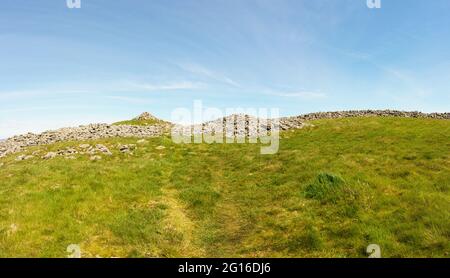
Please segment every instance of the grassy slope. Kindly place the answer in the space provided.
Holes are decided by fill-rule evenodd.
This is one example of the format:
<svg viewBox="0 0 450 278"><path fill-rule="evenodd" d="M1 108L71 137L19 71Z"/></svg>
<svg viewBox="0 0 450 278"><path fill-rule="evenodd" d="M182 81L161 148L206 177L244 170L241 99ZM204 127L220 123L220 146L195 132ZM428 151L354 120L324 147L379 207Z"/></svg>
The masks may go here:
<svg viewBox="0 0 450 278"><path fill-rule="evenodd" d="M114 123L112 124L115 125L134 125L143 126L159 124L166 123L169 123L162 120L156 119L141 120L133 119L131 120L127 120Z"/></svg>
<svg viewBox="0 0 450 278"><path fill-rule="evenodd" d="M45 161L38 159L16 162L14 156L0 160L4 165L0 167L0 256L66 256L65 248L72 243L80 244L84 256L147 256L170 257L176 256L327 257L365 257L365 247L371 243L379 244L384 257L450 257L450 122L441 120L377 118L314 121L315 127L283 133L279 152L275 155L263 156L259 154L259 146L254 144L173 144L169 138L155 138L137 148L133 156L120 154L114 148L114 155L98 161L89 161L88 156L80 156L75 160L56 159ZM135 143L136 139L97 140L110 146L120 143ZM53 151L62 146L73 146L79 143L65 143L39 148ZM320 173L334 174L327 185L319 182L318 177L331 177ZM167 146L162 151L154 148L160 145Z"/></svg>

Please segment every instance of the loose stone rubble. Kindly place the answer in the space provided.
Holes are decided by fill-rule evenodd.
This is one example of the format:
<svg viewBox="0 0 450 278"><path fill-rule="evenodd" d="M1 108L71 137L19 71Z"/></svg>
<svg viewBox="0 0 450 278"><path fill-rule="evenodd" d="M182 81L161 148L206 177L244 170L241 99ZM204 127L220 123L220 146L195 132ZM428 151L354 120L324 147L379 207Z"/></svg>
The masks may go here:
<svg viewBox="0 0 450 278"><path fill-rule="evenodd" d="M119 151L123 153L129 153L137 147L133 144L123 145L119 144L118 147Z"/></svg>
<svg viewBox="0 0 450 278"><path fill-rule="evenodd" d="M140 121L147 120L154 120L159 121L161 120L156 117L152 115L148 112L143 112L143 113L133 119L136 120Z"/></svg>
<svg viewBox="0 0 450 278"><path fill-rule="evenodd" d="M92 161L101 160L102 158L102 157L98 155L93 155L95 156L91 156L90 159Z"/></svg>
<svg viewBox="0 0 450 278"><path fill-rule="evenodd" d="M348 111L326 112L319 112L302 115L298 116L282 118L281 119L289 121L298 120L308 121L309 120L338 118L359 117L370 117L374 116L383 117L393 117L416 118L420 118L443 119L450 119L450 113L424 113L416 111L408 112L410 111L386 110L350 110Z"/></svg>
<svg viewBox="0 0 450 278"><path fill-rule="evenodd" d="M41 158L45 159L46 159L46 160L55 158L57 155L57 153L53 152L49 152L44 156Z"/></svg>
<svg viewBox="0 0 450 278"><path fill-rule="evenodd" d="M312 125L306 121L321 119L330 119L352 117L394 117L417 118L446 119L450 119L450 113L432 113L410 112L391 110L352 110L350 111L326 112L320 112L290 117L283 117L276 119L263 119L254 117L249 115L239 114L231 115L214 121L206 122L202 124L187 126L175 126L177 130L176 134L182 134L187 135L194 134L214 134L221 133L229 137L256 137L260 135L265 135L270 131L276 128L280 131L294 129L299 129Z"/></svg>
<svg viewBox="0 0 450 278"><path fill-rule="evenodd" d="M86 126L73 127L69 128L62 128L57 130L44 132L40 134L29 133L12 137L0 142L0 158L10 154L22 151L26 147L52 144L63 141L81 141L115 137L136 137L140 138L155 137L162 135L165 127L156 125L152 126L113 125L105 124L91 124ZM86 149L89 148L86 143L79 146ZM102 152L108 153L105 149Z"/></svg>
<svg viewBox="0 0 450 278"><path fill-rule="evenodd" d="M19 156L14 160L19 161L26 160L34 158L34 156L32 155L21 155Z"/></svg>
<svg viewBox="0 0 450 278"><path fill-rule="evenodd" d="M146 126L126 125L92 124L78 127L64 128L52 131L47 131L40 134L29 133L12 137L0 142L0 158L10 154L19 152L30 146L46 145L64 141L81 141L115 137L133 137L144 138L161 136L172 126L183 131L192 131L194 135L200 133L207 134L222 133L228 136L258 136L272 130L274 126L278 126L279 130L299 129L309 125L308 120L354 117L398 117L415 118L450 119L450 113L432 113L410 112L391 110L356 110L352 111L326 112L313 113L290 117L283 117L275 120L271 119L267 120L241 114L233 115L198 125L188 126L175 126L170 123L162 121L164 123ZM42 156L43 159L51 159L59 155L71 158L78 153L94 156L98 153L108 155L112 154L106 146L99 144L92 146L88 144L81 144L79 152L74 148L68 148L54 152L50 152ZM121 153L130 153L135 148L134 144L118 146ZM144 113L134 119L140 120L158 119L148 113ZM16 160L23 160L42 155L37 151L31 156L19 156ZM142 144L146 141L139 140L136 144Z"/></svg>
<svg viewBox="0 0 450 278"><path fill-rule="evenodd" d="M97 150L104 154L108 155L112 155L112 154L109 149L105 146L101 144L97 144L96 147Z"/></svg>

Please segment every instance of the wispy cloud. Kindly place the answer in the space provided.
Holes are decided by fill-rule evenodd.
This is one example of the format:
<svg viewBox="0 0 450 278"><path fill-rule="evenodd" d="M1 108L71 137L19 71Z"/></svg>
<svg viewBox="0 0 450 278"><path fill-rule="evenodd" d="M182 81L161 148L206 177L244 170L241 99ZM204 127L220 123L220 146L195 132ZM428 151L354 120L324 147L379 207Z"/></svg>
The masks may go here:
<svg viewBox="0 0 450 278"><path fill-rule="evenodd" d="M144 92L153 92L174 91L189 90L205 88L205 84L197 82L183 81L164 83L154 83L125 80L126 81L104 82L93 84L80 84L73 83L59 84L45 85L38 88L14 90L0 91L0 100L6 100L14 98L23 98L42 97L67 95L96 94L115 93L120 92L124 93L129 92L133 92L137 93Z"/></svg>
<svg viewBox="0 0 450 278"><path fill-rule="evenodd" d="M197 82L184 81L182 82L178 82L162 84L142 83L130 83L131 87L133 87L137 89L141 89L147 91L160 91L181 90L188 90L204 88L206 87L206 84Z"/></svg>
<svg viewBox="0 0 450 278"><path fill-rule="evenodd" d="M310 91L297 91L293 92L274 92L268 93L271 95L283 97L301 98L304 99L322 99L327 97L327 95L323 93Z"/></svg>
<svg viewBox="0 0 450 278"><path fill-rule="evenodd" d="M120 96L107 96L107 98L120 101L122 102L126 102L134 104L149 104L153 102L153 101L149 99L136 97Z"/></svg>
<svg viewBox="0 0 450 278"><path fill-rule="evenodd" d="M188 63L190 64L179 64L179 67L188 72L192 74L202 76L213 80L222 83L233 86L234 87L241 87L241 85L237 82L231 78L221 73L212 70L200 65L196 64Z"/></svg>
<svg viewBox="0 0 450 278"><path fill-rule="evenodd" d="M410 90L411 96L416 97L423 97L429 95L430 91L417 82L418 79L411 76L403 70L398 69L388 65L382 64L372 55L368 53L357 52L350 50L346 50L333 47L328 47L331 49L339 53L356 60L367 63L379 70L392 77L400 81L406 85Z"/></svg>

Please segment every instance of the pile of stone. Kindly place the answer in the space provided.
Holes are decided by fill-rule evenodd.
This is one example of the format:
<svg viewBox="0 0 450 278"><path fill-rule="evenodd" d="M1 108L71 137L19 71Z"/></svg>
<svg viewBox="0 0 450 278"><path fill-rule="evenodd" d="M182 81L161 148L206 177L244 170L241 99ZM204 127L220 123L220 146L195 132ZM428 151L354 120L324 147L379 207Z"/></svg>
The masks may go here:
<svg viewBox="0 0 450 278"><path fill-rule="evenodd" d="M223 134L227 137L257 137L261 135L267 135L271 130L277 130L300 129L311 124L304 121L294 118L264 119L244 114L233 114L219 119L201 124L184 127L176 126L181 130L183 130L185 136L190 132L193 134L219 134L217 133Z"/></svg>
<svg viewBox="0 0 450 278"><path fill-rule="evenodd" d="M21 155L19 156L14 160L19 161L26 160L34 158L34 156L32 155Z"/></svg>
<svg viewBox="0 0 450 278"><path fill-rule="evenodd" d="M6 156L8 154L22 151L25 147L51 144L63 141L81 141L115 137L136 137L143 138L160 136L164 131L164 127L156 125L148 126L120 125L98 124L90 124L90 125L68 128L62 128L57 130L44 132L40 134L28 133L24 135L15 136L0 142L0 157Z"/></svg>
<svg viewBox="0 0 450 278"><path fill-rule="evenodd" d="M171 128L178 128L178 134L208 134L221 133L228 137L255 136L266 135L268 131L279 130L299 129L309 125L306 121L322 119L353 117L397 117L443 119L450 119L450 113L435 113L409 112L393 110L353 110L349 111L313 113L297 116L274 119L264 119L242 114L236 114L198 125L186 126L181 126L160 120L146 111L134 119L139 120L155 120L161 123L147 126L125 125L93 124L70 128L63 128L38 134L29 133L24 135L15 136L0 142L0 158L12 153L20 152L26 147L30 146L45 145L63 141L81 141L115 137L137 137L142 138L159 136L166 133ZM95 146L85 144L80 152L95 156L97 152L108 155L112 153L104 146L99 144ZM50 159L58 155L63 155L67 157L73 157L77 150L69 148L55 153L48 153L42 158ZM119 145L119 150L124 153L130 153L135 146L131 145ZM21 156L16 159L20 160L32 159L28 156Z"/></svg>
<svg viewBox="0 0 450 278"><path fill-rule="evenodd" d="M162 121L156 117L152 115L148 112L144 112L138 116L133 119L136 120L141 121L148 120Z"/></svg>
<svg viewBox="0 0 450 278"><path fill-rule="evenodd" d="M298 116L286 117L275 119L263 119L243 114L234 114L226 117L196 125L185 127L177 126L178 129L183 130L186 136L190 132L193 134L210 134L221 133L227 136L255 136L267 134L267 132L275 128L281 131L293 129L300 129L311 125L306 121L322 119L329 119L353 117L393 117L416 118L450 119L450 113L424 113L415 111L411 112L392 110L349 110L351 111L325 112L312 113Z"/></svg>
<svg viewBox="0 0 450 278"><path fill-rule="evenodd" d="M327 112L321 112L313 113L297 116L286 118L292 120L293 118L306 121L309 120L341 118L354 117L370 117L374 116L383 117L393 117L416 118L420 118L443 119L450 119L450 113L424 113L416 111L408 112L409 111L387 110L351 110L347 111Z"/></svg>

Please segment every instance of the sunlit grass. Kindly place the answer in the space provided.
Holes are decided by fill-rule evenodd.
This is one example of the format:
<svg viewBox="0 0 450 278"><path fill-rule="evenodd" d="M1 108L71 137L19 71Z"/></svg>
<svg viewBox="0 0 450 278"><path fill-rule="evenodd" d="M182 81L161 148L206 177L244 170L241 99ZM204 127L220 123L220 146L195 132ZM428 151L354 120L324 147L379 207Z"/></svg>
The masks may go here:
<svg viewBox="0 0 450 278"><path fill-rule="evenodd" d="M348 119L314 121L314 127L282 133L279 152L274 155L261 155L259 144L175 144L167 137L147 139L147 143L137 145L133 155L120 153L115 147L119 142L123 144L136 143L137 139L121 138L100 140L89 142L106 144L114 154L92 162L87 155L77 155L77 159L69 160L59 157L47 161L37 158L24 161L14 161L17 154L1 159L0 174L0 257L64 257L68 244L80 244L83 256L94 257L174 257L179 256L242 257L365 257L365 247L372 242L380 245L383 257L450 257L450 122L443 120L384 118L354 118ZM41 150L41 154L67 146L77 146L82 142L66 142L53 145L30 148L25 153Z"/></svg>
<svg viewBox="0 0 450 278"><path fill-rule="evenodd" d="M141 126L154 125L166 123L168 123L164 121L159 119L145 119L143 120L134 119L130 120L127 120L113 123L113 125L134 125Z"/></svg>

